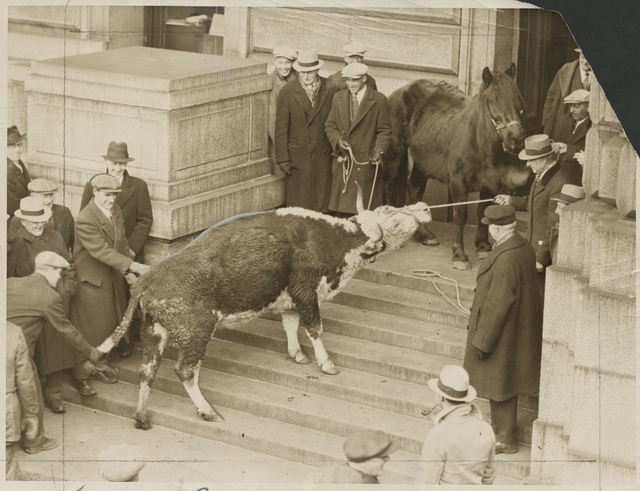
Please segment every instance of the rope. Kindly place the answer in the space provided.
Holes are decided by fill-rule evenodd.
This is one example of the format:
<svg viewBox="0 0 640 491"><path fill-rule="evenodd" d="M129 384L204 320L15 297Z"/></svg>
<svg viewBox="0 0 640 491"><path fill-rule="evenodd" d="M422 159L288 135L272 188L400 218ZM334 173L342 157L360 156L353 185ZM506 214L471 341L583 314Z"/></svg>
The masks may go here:
<svg viewBox="0 0 640 491"><path fill-rule="evenodd" d="M374 178L371 189L369 201L367 207L368 211L370 208L380 165L373 164L369 161L365 162L359 162L356 160L351 147L348 147L348 155L345 155L342 159L343 188L341 193L345 194L347 189L348 183L354 167L354 164L359 165L375 165L375 171Z"/></svg>
<svg viewBox="0 0 640 491"><path fill-rule="evenodd" d="M455 308L459 310L467 315L470 315L470 311L463 306L460 299L459 287L458 282L454 279L445 277L440 273L436 271L430 270L415 270L411 272L415 276L425 278L429 280L437 291L442 295L445 300ZM443 280L450 281L454 284L456 289L457 305L442 292L434 280L435 276Z"/></svg>

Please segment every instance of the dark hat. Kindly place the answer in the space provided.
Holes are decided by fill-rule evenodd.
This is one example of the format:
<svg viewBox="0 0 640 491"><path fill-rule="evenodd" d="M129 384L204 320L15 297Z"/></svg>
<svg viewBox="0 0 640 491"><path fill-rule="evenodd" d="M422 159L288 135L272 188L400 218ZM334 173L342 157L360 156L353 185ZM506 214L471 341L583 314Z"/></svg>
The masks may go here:
<svg viewBox="0 0 640 491"><path fill-rule="evenodd" d="M96 175L92 177L90 181L93 188L99 190L103 190L113 192L122 192L120 181L115 177L109 174L102 173Z"/></svg>
<svg viewBox="0 0 640 491"><path fill-rule="evenodd" d="M398 447L398 443L392 440L387 434L380 430L363 430L350 435L345 442L343 448L346 457L349 461L358 463L366 461L376 457L380 457L388 455L396 451Z"/></svg>
<svg viewBox="0 0 640 491"><path fill-rule="evenodd" d="M58 186L54 183L46 179L42 178L38 178L29 182L27 187L30 192L45 194L53 193L58 190Z"/></svg>
<svg viewBox="0 0 640 491"><path fill-rule="evenodd" d="M558 197L549 199L552 201L559 201L568 204L576 202L585 198L586 194L583 188L580 186L568 184L564 184L561 190L561 193Z"/></svg>
<svg viewBox="0 0 640 491"><path fill-rule="evenodd" d="M61 269L65 269L70 267L70 265L64 258L57 254L51 251L45 251L38 254L35 259L35 264L36 268L43 267L52 267Z"/></svg>
<svg viewBox="0 0 640 491"><path fill-rule="evenodd" d="M515 209L509 205L490 205L484 210L485 217L480 221L486 225L492 224L497 225L507 225L516 222Z"/></svg>
<svg viewBox="0 0 640 491"><path fill-rule="evenodd" d="M107 155L103 155L103 159L109 160L113 162L129 162L135 160L134 158L130 158L128 152L127 144L124 142L117 143L113 141L109 143Z"/></svg>
<svg viewBox="0 0 640 491"><path fill-rule="evenodd" d="M554 142L545 134L537 134L529 137L525 139L525 148L519 153L519 159L524 160L532 160L540 158L550 154L560 149L560 145Z"/></svg>
<svg viewBox="0 0 640 491"><path fill-rule="evenodd" d="M98 454L103 476L106 480L114 482L127 482L134 478L146 464L142 459L141 451L137 448L126 444L122 444L109 447L103 450Z"/></svg>
<svg viewBox="0 0 640 491"><path fill-rule="evenodd" d="M26 138L26 133L21 135L16 125L7 128L7 145L14 145L20 142Z"/></svg>
<svg viewBox="0 0 640 491"><path fill-rule="evenodd" d="M299 72L307 72L317 70L325 63L321 60L319 60L317 50L313 49L298 52L298 57L296 61L294 61L293 66L294 69Z"/></svg>

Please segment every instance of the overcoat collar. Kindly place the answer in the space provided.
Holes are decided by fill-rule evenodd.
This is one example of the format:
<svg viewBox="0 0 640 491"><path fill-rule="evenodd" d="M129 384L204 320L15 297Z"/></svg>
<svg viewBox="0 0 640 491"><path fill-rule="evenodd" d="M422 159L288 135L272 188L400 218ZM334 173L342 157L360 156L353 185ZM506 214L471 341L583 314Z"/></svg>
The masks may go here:
<svg viewBox="0 0 640 491"><path fill-rule="evenodd" d="M49 242L49 235L46 229L44 229L42 234L37 237L30 232L22 225L16 233L16 237L20 237L32 243L37 239L40 239L46 242Z"/></svg>
<svg viewBox="0 0 640 491"><path fill-rule="evenodd" d="M29 175L27 170L22 161L20 159L17 163L23 171L21 173L20 171L14 162L7 158L7 164L8 174L12 175L15 178L25 183L26 186L27 179Z"/></svg>
<svg viewBox="0 0 640 491"><path fill-rule="evenodd" d="M360 104L356 115L352 123L350 120L350 104L351 92L347 89L339 92L336 96L341 98L338 103L340 107L340 114L342 127L347 129L346 134L348 138L350 133L366 115L375 103L375 100L373 96L373 89L367 85L366 87L366 91Z"/></svg>
<svg viewBox="0 0 640 491"><path fill-rule="evenodd" d="M122 208L128 201L133 195L135 191L135 187L130 176L129 175L127 170L125 170L123 176L121 187L122 191L116 195L116 204Z"/></svg>
<svg viewBox="0 0 640 491"><path fill-rule="evenodd" d="M538 194L544 190L546 186L553 177L560 169L560 165L556 162L552 167L547 170L540 180L540 181L534 184L535 190L532 197Z"/></svg>
<svg viewBox="0 0 640 491"><path fill-rule="evenodd" d="M93 197L89 204L91 210L97 218L108 237L115 243L115 230L112 221L98 208ZM115 215L112 214L112 220L115 220Z"/></svg>
<svg viewBox="0 0 640 491"><path fill-rule="evenodd" d="M481 262L478 270L477 277L478 278L489 270L493 265L498 257L503 253L509 250L520 247L528 243L517 231L513 236L508 239L490 252L488 256Z"/></svg>

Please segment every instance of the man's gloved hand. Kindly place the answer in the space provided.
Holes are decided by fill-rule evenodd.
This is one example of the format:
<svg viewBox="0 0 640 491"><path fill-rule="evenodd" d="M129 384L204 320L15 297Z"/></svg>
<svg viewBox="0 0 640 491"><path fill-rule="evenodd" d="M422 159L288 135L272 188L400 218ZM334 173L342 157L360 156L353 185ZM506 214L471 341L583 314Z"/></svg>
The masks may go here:
<svg viewBox="0 0 640 491"><path fill-rule="evenodd" d="M291 172L290 162L286 161L288 162L282 162L278 164L279 167L282 172L290 176Z"/></svg>
<svg viewBox="0 0 640 491"><path fill-rule="evenodd" d="M338 142L338 144L339 148L345 151L348 151L349 148L351 148L351 146L347 140L343 138L341 138Z"/></svg>
<svg viewBox="0 0 640 491"><path fill-rule="evenodd" d="M129 285L133 285L137 282L138 278L135 274L131 273L126 273L124 276L125 279Z"/></svg>
<svg viewBox="0 0 640 491"><path fill-rule="evenodd" d="M25 436L27 440L32 440L36 437L38 430L38 419L36 415L32 417L23 417L21 423L21 431L25 432Z"/></svg>
<svg viewBox="0 0 640 491"><path fill-rule="evenodd" d="M381 150L377 149L376 149L373 154L372 163L373 163L377 165L382 164L382 159L383 153Z"/></svg>
<svg viewBox="0 0 640 491"><path fill-rule="evenodd" d="M134 261L134 262L131 263L129 267L129 271L136 274L137 275L143 275L147 272L148 272L151 267L151 266L142 263L138 263Z"/></svg>
<svg viewBox="0 0 640 491"><path fill-rule="evenodd" d="M481 361L484 359L485 355L485 353L477 348L475 347L473 347L475 358L480 361Z"/></svg>

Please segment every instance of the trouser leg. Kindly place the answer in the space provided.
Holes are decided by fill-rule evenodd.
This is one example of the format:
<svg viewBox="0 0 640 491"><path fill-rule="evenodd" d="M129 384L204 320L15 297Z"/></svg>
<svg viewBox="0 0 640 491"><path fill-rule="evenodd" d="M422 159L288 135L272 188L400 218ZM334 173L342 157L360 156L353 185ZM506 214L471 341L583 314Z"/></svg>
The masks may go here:
<svg viewBox="0 0 640 491"><path fill-rule="evenodd" d="M37 448L43 445L45 439L44 432L45 434L44 423L44 407L42 394L42 390L35 363L31 360L32 367L34 371L36 384L37 384L38 408L38 430L34 439L30 440L27 439L25 434L23 433L22 441L25 448Z"/></svg>
<svg viewBox="0 0 640 491"><path fill-rule="evenodd" d="M62 397L61 393L62 389L62 385L64 377L64 370L53 372L47 375L45 385L45 396L48 401L57 400L62 402Z"/></svg>
<svg viewBox="0 0 640 491"><path fill-rule="evenodd" d="M87 357L75 356L75 365L73 375L76 380L87 380L91 378L90 373L83 369L82 365L86 358Z"/></svg>
<svg viewBox="0 0 640 491"><path fill-rule="evenodd" d="M517 405L517 396L505 401L498 401L490 400L490 404L492 425L496 436L496 440L502 443L509 444L517 444L516 431Z"/></svg>
<svg viewBox="0 0 640 491"><path fill-rule="evenodd" d="M537 273L539 292L540 290L541 304L543 308L544 306L545 292L546 270L547 269L543 269L543 271Z"/></svg>
<svg viewBox="0 0 640 491"><path fill-rule="evenodd" d="M6 443L6 481L13 481L19 479L19 469L17 460L15 459L16 447L16 443Z"/></svg>

